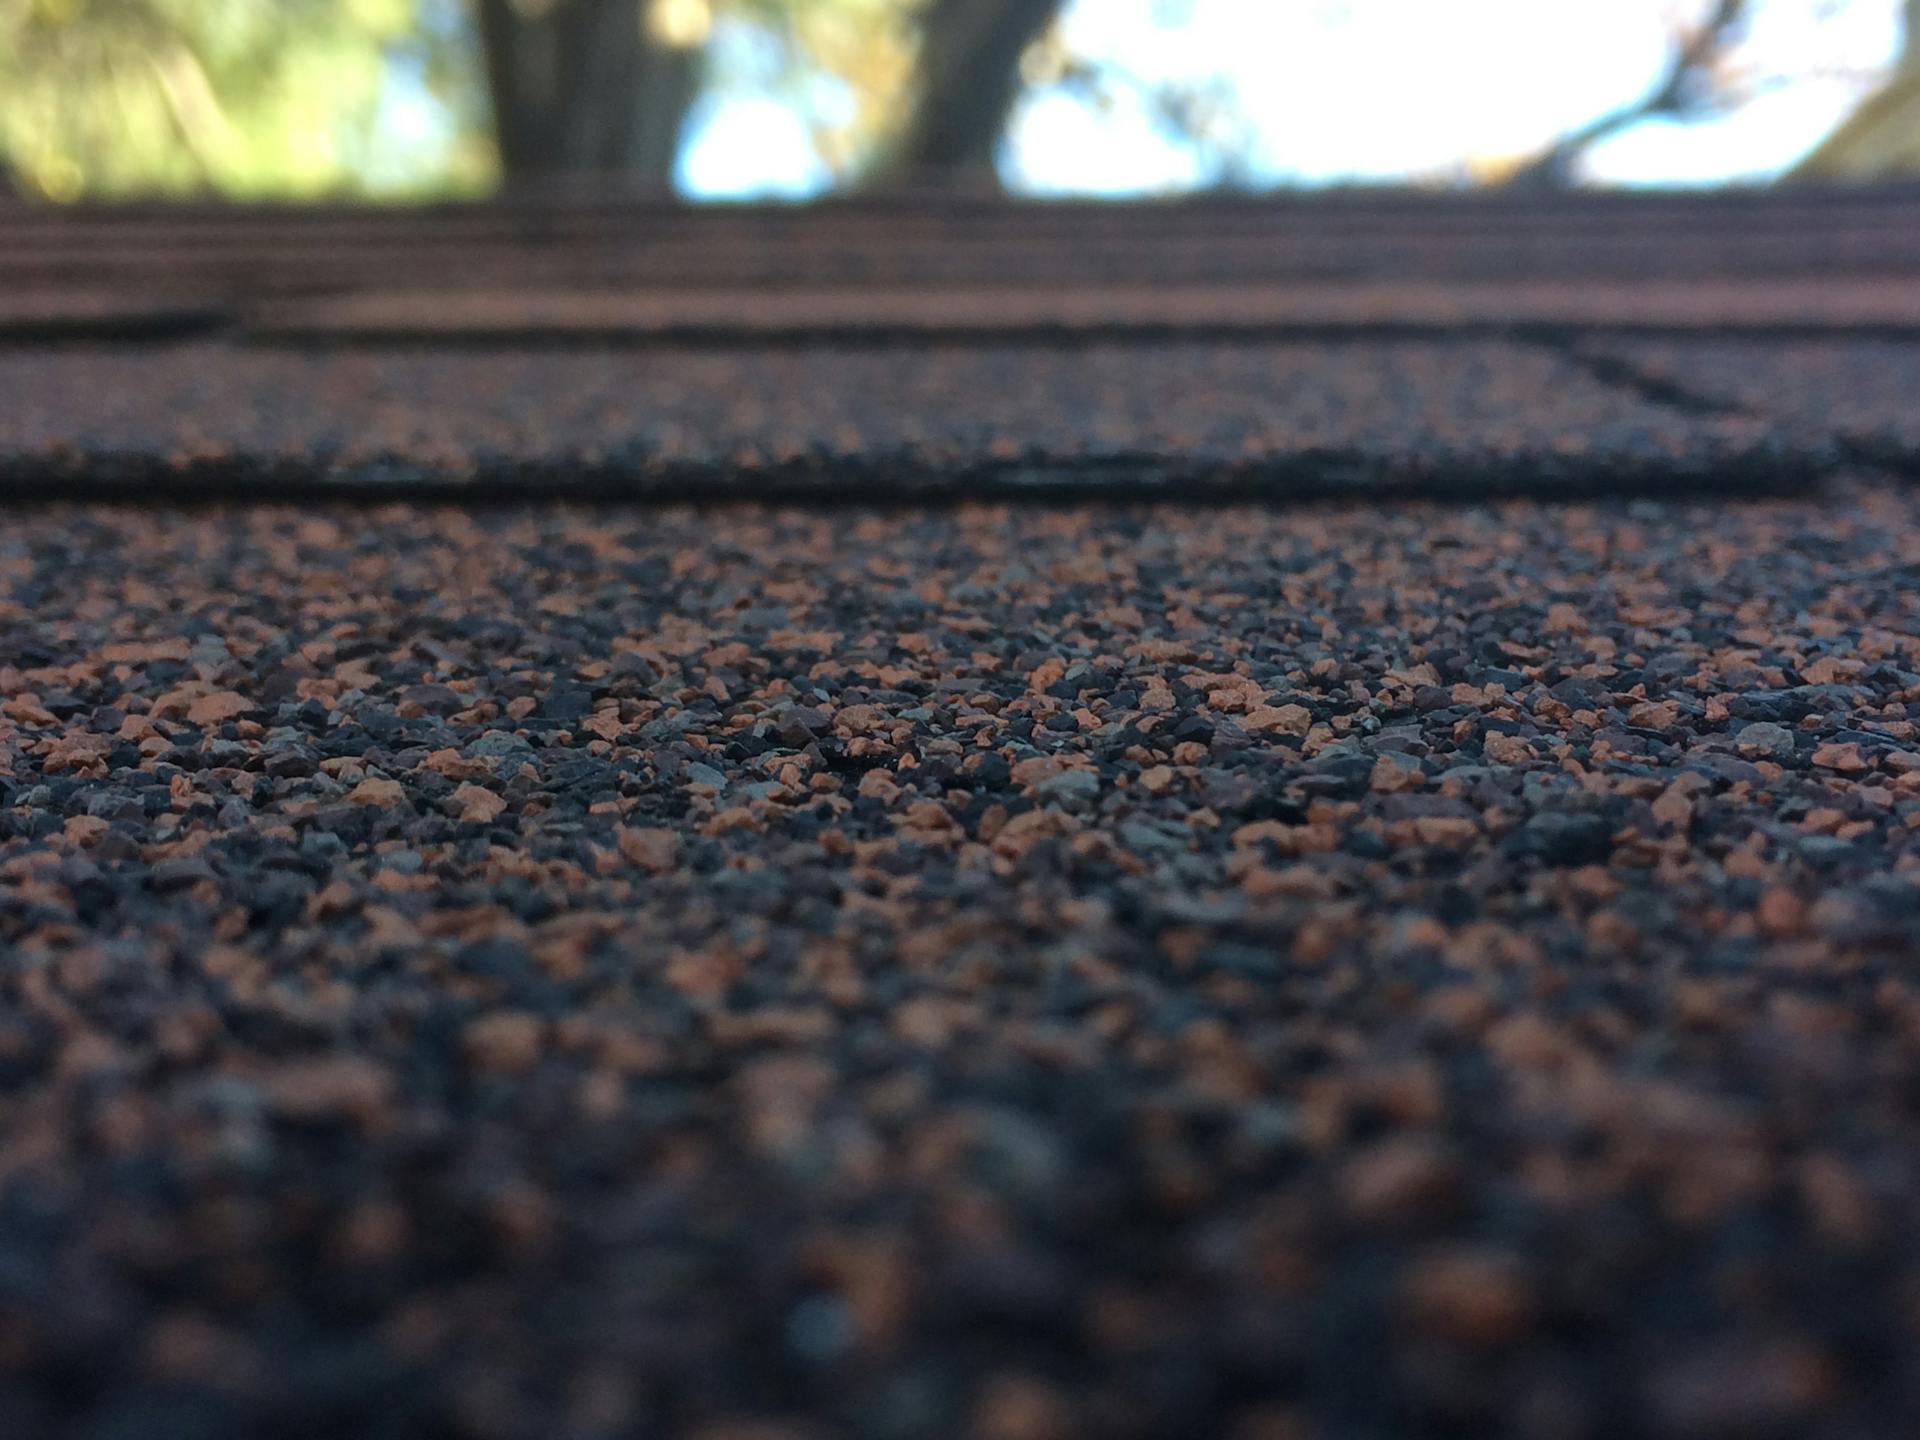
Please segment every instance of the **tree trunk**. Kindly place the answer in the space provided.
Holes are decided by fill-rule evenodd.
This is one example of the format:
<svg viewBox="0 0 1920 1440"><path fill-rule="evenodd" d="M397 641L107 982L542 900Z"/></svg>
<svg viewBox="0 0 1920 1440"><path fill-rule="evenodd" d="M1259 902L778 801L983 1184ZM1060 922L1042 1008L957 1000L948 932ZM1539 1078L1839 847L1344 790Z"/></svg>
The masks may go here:
<svg viewBox="0 0 1920 1440"><path fill-rule="evenodd" d="M479 0L478 18L503 178L509 186L546 179L599 177L628 188L670 190L684 119L700 87L701 53L698 47L669 44L646 29L642 0L552 0L547 9L524 11L509 0Z"/></svg>
<svg viewBox="0 0 1920 1440"><path fill-rule="evenodd" d="M878 177L881 184L896 187L920 185L996 188L995 152L1021 87L1020 62L1027 48L1047 31L1061 6L1061 0L929 0L924 10L912 112Z"/></svg>
<svg viewBox="0 0 1920 1440"><path fill-rule="evenodd" d="M1903 11L1904 33L1902 52L1893 74L1788 174L1790 180L1862 182L1920 174L1920 0L1906 0Z"/></svg>

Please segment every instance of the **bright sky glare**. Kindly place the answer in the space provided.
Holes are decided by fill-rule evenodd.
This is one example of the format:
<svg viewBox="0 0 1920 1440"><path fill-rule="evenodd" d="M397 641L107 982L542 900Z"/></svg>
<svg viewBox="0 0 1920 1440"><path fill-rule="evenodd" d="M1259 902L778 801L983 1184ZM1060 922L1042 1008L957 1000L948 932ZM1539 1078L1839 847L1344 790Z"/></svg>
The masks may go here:
<svg viewBox="0 0 1920 1440"><path fill-rule="evenodd" d="M1537 152L1564 133L1635 100L1656 84L1669 61L1675 24L1704 15L1712 0L1072 0L1062 20L1067 47L1134 77L1142 84L1216 81L1229 87L1255 141L1244 176L1256 184L1313 185L1347 182L1458 183L1489 167ZM1757 0L1747 36L1732 59L1750 98L1730 112L1688 123L1650 122L1618 133L1589 152L1582 178L1604 184L1663 185L1760 181L1779 174L1827 134L1894 61L1900 45L1899 0ZM1167 192L1212 182L1204 157L1163 133L1144 104L1120 100L1102 110L1065 88L1045 88L1026 97L1011 125L1001 167L1011 189L1033 194ZM831 179L812 151L803 120L779 99L736 92L719 96L698 118L680 164L681 186L696 196L809 195Z"/></svg>

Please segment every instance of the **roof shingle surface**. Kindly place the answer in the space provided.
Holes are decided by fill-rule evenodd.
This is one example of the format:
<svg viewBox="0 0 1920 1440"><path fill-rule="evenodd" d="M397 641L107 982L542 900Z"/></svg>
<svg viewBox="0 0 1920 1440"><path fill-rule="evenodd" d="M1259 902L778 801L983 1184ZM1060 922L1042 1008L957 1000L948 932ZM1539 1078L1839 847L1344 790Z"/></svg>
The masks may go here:
<svg viewBox="0 0 1920 1440"><path fill-rule="evenodd" d="M921 338L855 347L808 343L776 348L605 347L291 350L203 344L167 350L104 346L0 352L0 382L13 401L0 416L0 473L46 487L144 483L156 494L193 483L245 493L265 472L306 488L394 483L416 488L537 484L547 491L708 494L983 493L1049 483L1101 486L1122 478L1178 495L1183 481L1285 494L1389 485L1548 488L1711 482L1761 489L1805 480L1822 452L1818 433L1782 447L1767 424L1737 413L1686 411L1608 382L1554 349L1467 338L1445 341L1216 342L1161 338L1076 345L959 346Z"/></svg>
<svg viewBox="0 0 1920 1440"><path fill-rule="evenodd" d="M10 1437L861 1437L1888 1437L1920 1424L1920 492L1878 464L1911 461L1911 194L1833 198L1362 201L1005 211L948 205L683 215L614 205L405 214L33 213L0 234L0 273L37 297L0 306L0 485L15 504L0 531L0 1433ZM694 284L845 322L668 336L633 314L699 311ZM574 328L477 325L506 281L605 300ZM1231 304L1260 285L1321 307L1312 324ZM426 278L444 298L403 314L364 299ZM1068 334L1048 287L1070 286L1101 325ZM1682 311L1643 303L1672 280L1701 280ZM1557 306L1551 325L1515 319L1523 292ZM1783 282L1821 301L1784 324Z"/></svg>

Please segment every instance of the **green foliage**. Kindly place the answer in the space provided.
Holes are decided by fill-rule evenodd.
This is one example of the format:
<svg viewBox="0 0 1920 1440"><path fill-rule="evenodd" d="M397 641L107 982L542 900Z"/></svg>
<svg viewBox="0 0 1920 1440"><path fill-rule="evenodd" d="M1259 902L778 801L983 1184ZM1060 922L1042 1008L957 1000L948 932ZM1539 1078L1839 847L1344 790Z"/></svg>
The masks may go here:
<svg viewBox="0 0 1920 1440"><path fill-rule="evenodd" d="M311 197L344 190L472 187L486 182L490 159L471 55L459 17L432 13L459 7L435 0L0 0L0 151L24 188L56 198L134 193L215 191L246 196ZM448 120L445 137L411 155L383 153L383 110L397 66L417 78L416 93L439 96Z"/></svg>
<svg viewBox="0 0 1920 1440"><path fill-rule="evenodd" d="M9 170L22 190L56 199L213 193L249 198L311 199L336 194L445 194L485 190L499 172L473 0L0 0L0 184ZM704 43L724 26L762 38L749 74L710 69L710 84L774 95L801 116L830 175L854 183L873 163L910 106L924 0L633 0L636 23L682 31ZM531 13L567 0L512 0Z"/></svg>

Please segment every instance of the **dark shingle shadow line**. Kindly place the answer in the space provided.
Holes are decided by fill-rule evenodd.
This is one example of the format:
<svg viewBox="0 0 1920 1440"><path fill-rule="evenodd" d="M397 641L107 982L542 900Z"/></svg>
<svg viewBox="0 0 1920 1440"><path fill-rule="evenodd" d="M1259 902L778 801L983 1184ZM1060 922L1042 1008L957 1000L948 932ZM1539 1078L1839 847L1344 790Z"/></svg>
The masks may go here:
<svg viewBox="0 0 1920 1440"><path fill-rule="evenodd" d="M1765 418L1749 406L1724 395L1712 393L1651 372L1620 355L1591 350L1583 342L1583 337L1577 333L1533 341L1577 368L1602 385L1625 392L1645 402L1693 418Z"/></svg>
<svg viewBox="0 0 1920 1440"><path fill-rule="evenodd" d="M774 503L827 508L957 505L971 503L1156 502L1186 505L1352 503L1429 499L1477 503L1505 499L1557 502L1656 497L1767 498L1813 492L1833 470L1835 457L1769 447L1685 462L1635 456L1582 462L1547 456L1452 457L1431 461L1326 448L1263 461L1211 463L1140 453L942 463L907 454L828 456L746 467L703 461L577 461L561 456L534 461L499 461L456 472L394 459L338 463L319 456L294 460L226 459L175 464L147 454L0 455L0 507L73 501L130 503L285 502L508 504L551 500L648 504Z"/></svg>
<svg viewBox="0 0 1920 1440"><path fill-rule="evenodd" d="M157 348L240 336L241 317L229 307L210 305L142 312L13 320L0 319L0 349L114 345L135 348Z"/></svg>
<svg viewBox="0 0 1920 1440"><path fill-rule="evenodd" d="M1920 482L1920 446L1903 442L1889 435L1843 431L1834 434L1834 443L1848 468L1885 474L1902 483Z"/></svg>
<svg viewBox="0 0 1920 1440"><path fill-rule="evenodd" d="M1101 345L1200 342L1212 344L1416 340L1430 343L1503 341L1544 346L1566 353L1582 339L1654 339L1765 344L1786 341L1866 339L1920 341L1920 323L1884 322L1695 325L1636 321L1533 322L1490 319L1453 321L1187 322L1046 323L964 326L862 324L858 322L755 327L692 324L591 328L532 324L452 330L372 326L257 329L238 319L226 333L243 348L303 352L332 349L463 351L504 349L565 350L711 349L740 351L823 346L852 350L941 349L1028 346L1067 350ZM1723 413L1739 413L1740 407L1706 399Z"/></svg>
<svg viewBox="0 0 1920 1440"><path fill-rule="evenodd" d="M110 346L145 349L223 341L242 349L295 352L412 350L456 352L512 349L606 351L691 349L748 351L825 346L849 350L948 349L1027 346L1068 351L1097 345L1191 343L1254 345L1293 342L1418 341L1435 344L1504 341L1550 348L1604 381L1693 414L1751 414L1737 402L1698 393L1579 350L1583 340L1635 339L1744 344L1830 340L1920 341L1920 325L1897 322L1690 325L1646 322L1381 321L1206 323L1023 324L968 326L833 324L755 327L678 324L638 328L523 325L455 330L398 327L252 328L240 310L207 308L148 315L0 322L0 349Z"/></svg>

